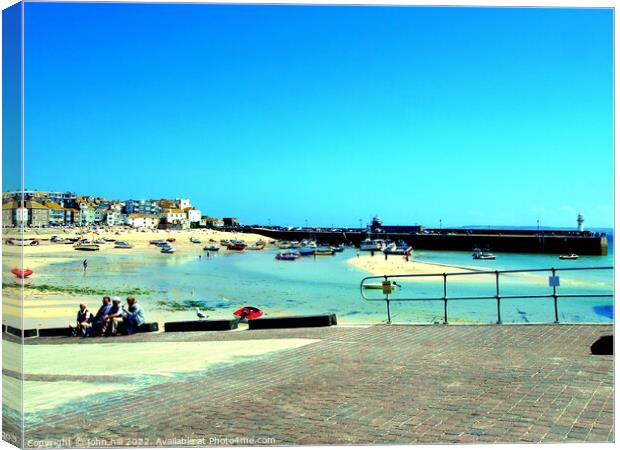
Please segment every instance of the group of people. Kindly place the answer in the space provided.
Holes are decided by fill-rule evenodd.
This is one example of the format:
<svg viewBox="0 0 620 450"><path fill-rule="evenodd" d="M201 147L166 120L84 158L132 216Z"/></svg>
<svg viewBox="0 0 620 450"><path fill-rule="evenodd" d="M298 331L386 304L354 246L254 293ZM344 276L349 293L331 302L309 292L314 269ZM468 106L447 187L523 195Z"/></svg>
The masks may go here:
<svg viewBox="0 0 620 450"><path fill-rule="evenodd" d="M127 308L123 306L119 297L110 298L108 295L102 298L102 305L94 316L88 309L85 304L80 304L75 327L70 325L73 336L106 336L122 334L132 334L136 332L141 325L145 323L145 315L144 310L133 296L127 297Z"/></svg>

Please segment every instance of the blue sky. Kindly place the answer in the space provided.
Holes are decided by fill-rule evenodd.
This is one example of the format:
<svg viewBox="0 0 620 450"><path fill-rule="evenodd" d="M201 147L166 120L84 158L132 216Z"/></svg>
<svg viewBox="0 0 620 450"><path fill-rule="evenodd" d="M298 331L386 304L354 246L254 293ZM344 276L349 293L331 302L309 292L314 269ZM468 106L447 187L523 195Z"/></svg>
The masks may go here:
<svg viewBox="0 0 620 450"><path fill-rule="evenodd" d="M468 224L522 225L573 226L577 211L584 213L588 227L611 226L613 202L612 10L606 9L440 8L83 4L30 4L25 5L25 117L26 187L39 189L70 190L121 199L189 196L206 215L240 217L243 222L300 225L356 225L379 213L386 223L456 226Z"/></svg>

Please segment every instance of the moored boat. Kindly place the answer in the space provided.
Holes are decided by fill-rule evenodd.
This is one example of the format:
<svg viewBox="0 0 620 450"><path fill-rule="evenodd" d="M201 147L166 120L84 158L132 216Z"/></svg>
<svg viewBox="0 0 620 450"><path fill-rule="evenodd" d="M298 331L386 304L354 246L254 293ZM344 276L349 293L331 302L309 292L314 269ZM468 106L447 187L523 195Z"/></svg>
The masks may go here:
<svg viewBox="0 0 620 450"><path fill-rule="evenodd" d="M175 252L176 250L176 249L170 246L166 246L168 247L162 247L160 251L162 253L167 254L171 254Z"/></svg>
<svg viewBox="0 0 620 450"><path fill-rule="evenodd" d="M480 249L475 249L474 253L472 255L473 259L480 260L494 260L497 258L494 254L479 250Z"/></svg>
<svg viewBox="0 0 620 450"><path fill-rule="evenodd" d="M117 241L115 244L114 248L126 249L130 249L133 248L133 245L126 241Z"/></svg>
<svg viewBox="0 0 620 450"><path fill-rule="evenodd" d="M85 251L99 251L101 247L97 244L87 244L81 243L83 244L78 244L74 245L74 249L76 250Z"/></svg>
<svg viewBox="0 0 620 450"><path fill-rule="evenodd" d="M301 256L299 252L281 252L276 255L276 259L290 261L295 260Z"/></svg>
<svg viewBox="0 0 620 450"><path fill-rule="evenodd" d="M335 251L333 250L331 246L321 245L322 246L318 246L315 252L316 255L334 255Z"/></svg>
<svg viewBox="0 0 620 450"><path fill-rule="evenodd" d="M260 317L263 315L263 311L258 308L251 306L245 306L233 312L233 314L239 321L246 322L249 320L255 319Z"/></svg>
<svg viewBox="0 0 620 450"><path fill-rule="evenodd" d="M231 244L227 246L227 250L236 251L243 251L246 247L247 246L243 243L237 243L239 242L235 243L231 243Z"/></svg>
<svg viewBox="0 0 620 450"><path fill-rule="evenodd" d="M203 247L203 250L206 251L215 252L219 251L220 248L218 246L214 245L211 245Z"/></svg>
<svg viewBox="0 0 620 450"><path fill-rule="evenodd" d="M255 243L247 246L246 249L249 250L263 250L265 247L265 242L261 240L260 240Z"/></svg>
<svg viewBox="0 0 620 450"><path fill-rule="evenodd" d="M360 250L363 251L380 251L383 247L383 241L379 240L373 240L369 238L368 238L361 242L360 246Z"/></svg>
<svg viewBox="0 0 620 450"><path fill-rule="evenodd" d="M12 270L11 268L11 273L15 275L18 278L22 279L26 278L32 274L34 272L30 269L26 268L27 269L14 268Z"/></svg>
<svg viewBox="0 0 620 450"><path fill-rule="evenodd" d="M310 256L315 254L315 249L313 248L308 247L298 248L297 250L301 256Z"/></svg>
<svg viewBox="0 0 620 450"><path fill-rule="evenodd" d="M567 255L563 255L559 256L559 259L566 260L575 260L579 258L579 255L578 255L574 253L571 253Z"/></svg>

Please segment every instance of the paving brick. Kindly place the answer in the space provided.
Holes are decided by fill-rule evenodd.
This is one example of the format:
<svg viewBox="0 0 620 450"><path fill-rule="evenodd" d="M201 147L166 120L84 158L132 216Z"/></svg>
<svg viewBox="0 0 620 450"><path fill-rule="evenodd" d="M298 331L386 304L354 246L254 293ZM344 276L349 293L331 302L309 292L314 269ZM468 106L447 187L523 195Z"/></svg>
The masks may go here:
<svg viewBox="0 0 620 450"><path fill-rule="evenodd" d="M297 349L274 352L268 356L182 377L134 391L111 394L27 416L27 439L49 439L51 429L56 436L72 439L149 439L150 444L159 439L198 437L212 438L273 437L275 445L309 444L382 444L508 442L613 442L613 357L590 355L589 347L599 336L613 332L612 326L568 325L489 326L381 326L362 328L347 327L253 331L135 335L116 342L187 341L212 341L296 338L312 338L320 341ZM35 339L30 345L45 343L62 344L60 339ZM86 345L95 345L93 340L80 340ZM129 421L135 426L122 426Z"/></svg>

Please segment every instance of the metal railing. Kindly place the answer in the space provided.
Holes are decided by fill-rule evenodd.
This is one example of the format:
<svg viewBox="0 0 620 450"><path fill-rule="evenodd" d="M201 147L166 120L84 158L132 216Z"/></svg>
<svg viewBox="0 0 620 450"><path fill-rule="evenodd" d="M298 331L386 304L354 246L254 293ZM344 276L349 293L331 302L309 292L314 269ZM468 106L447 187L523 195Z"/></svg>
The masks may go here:
<svg viewBox="0 0 620 450"><path fill-rule="evenodd" d="M373 276L363 278L360 284L360 292L363 299L369 301L386 301L387 323L391 323L390 302L423 301L444 301L444 324L448 324L448 300L496 300L497 306L497 324L501 324L501 299L537 299L552 298L554 302L555 323L559 323L558 304L558 299L563 298L613 298L615 294L588 294L578 293L572 294L558 293L557 289L559 282L558 272L577 271L612 270L614 266L604 266L600 267L548 268L542 269L526 269L482 271L422 274L412 274ZM501 295L500 284L500 275L522 273L530 273L532 272L550 272L549 285L553 290L548 294ZM417 297L391 298L393 286L397 284L396 279L422 278L420 277L443 277L443 297ZM462 296L448 297L448 277L479 276L481 275L495 275L495 295ZM365 295L365 282L370 280L381 281L384 298L373 298ZM372 287L378 288L378 284Z"/></svg>

